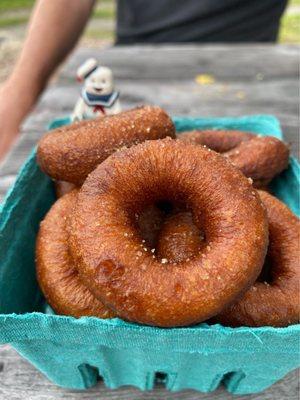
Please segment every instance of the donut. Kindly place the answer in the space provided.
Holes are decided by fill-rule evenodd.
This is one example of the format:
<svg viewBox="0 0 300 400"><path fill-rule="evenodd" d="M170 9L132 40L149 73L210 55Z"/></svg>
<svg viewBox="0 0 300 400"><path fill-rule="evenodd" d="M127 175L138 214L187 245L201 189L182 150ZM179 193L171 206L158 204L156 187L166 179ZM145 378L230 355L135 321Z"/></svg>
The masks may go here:
<svg viewBox="0 0 300 400"><path fill-rule="evenodd" d="M55 189L55 193L57 198L59 198L70 192L76 188L77 187L73 184L69 182L63 181L55 181L54 183Z"/></svg>
<svg viewBox="0 0 300 400"><path fill-rule="evenodd" d="M75 190L56 201L41 223L37 238L36 251L36 261L37 277L39 285L48 303L57 314L70 315L75 317L88 316L95 316L101 318L111 318L115 315L97 299L92 294L84 285L80 279L75 265L69 253L68 239L68 235L66 227L70 210L72 210L78 192Z"/></svg>
<svg viewBox="0 0 300 400"><path fill-rule="evenodd" d="M211 149L219 153L223 153L233 149L242 143L242 142L247 141L255 137L253 134L246 132L235 130L194 130L192 131L183 132L177 136L178 139L189 143L206 146Z"/></svg>
<svg viewBox="0 0 300 400"><path fill-rule="evenodd" d="M191 213L186 211L180 211L171 214L166 217L158 233L156 252L158 258L162 259L166 259L170 262L176 263L191 259L196 256L204 245L204 238L203 234L195 224Z"/></svg>
<svg viewBox="0 0 300 400"><path fill-rule="evenodd" d="M110 116L75 124L73 130L71 125L66 128L59 128L48 133L42 137L38 144L37 153L37 160L42 170L51 177L56 180L61 180L73 183L78 186L82 184L88 174L111 154L122 147L129 147L134 144L142 142L146 140L163 138L168 136L175 137L175 128L172 121L166 113L160 107L145 106Z"/></svg>
<svg viewBox="0 0 300 400"><path fill-rule="evenodd" d="M269 184L272 179L281 172L288 167L289 155L289 149L283 142L273 137L261 137L245 132L230 130L206 130L202 131L195 131L185 132L177 136L178 139L183 141L198 145L203 145L213 150L223 154L233 165L242 171L245 175L253 180L253 186L257 188L261 188Z"/></svg>
<svg viewBox="0 0 300 400"><path fill-rule="evenodd" d="M267 326L282 327L299 322L300 308L299 290L300 278L300 267L299 263L300 245L300 228L299 219L289 210L287 206L267 192L261 191L259 193L266 208L269 222L269 245L265 263L261 274L258 279L242 298L215 318L214 321L234 327L241 326Z"/></svg>
<svg viewBox="0 0 300 400"><path fill-rule="evenodd" d="M167 138L162 140L148 141L113 154L97 167L87 178L79 192L70 221L69 245L72 256L76 259L78 269L85 284L96 297L125 320L163 327L184 326L198 323L220 313L228 305L251 286L261 271L268 243L268 228L266 214L256 191L242 173L233 167L220 155L201 146L196 146ZM142 242L135 216L147 207L161 201L168 201L184 206L192 213L194 222L200 224L205 236L205 247L192 260L181 262L175 265L166 259L158 259Z"/></svg>
<svg viewBox="0 0 300 400"><path fill-rule="evenodd" d="M251 178L253 181L253 186L259 188L266 185L278 174L288 167L289 157L289 148L281 141L271 136L269 137L256 137L249 141L242 142L238 147L223 154L227 159L247 177Z"/></svg>

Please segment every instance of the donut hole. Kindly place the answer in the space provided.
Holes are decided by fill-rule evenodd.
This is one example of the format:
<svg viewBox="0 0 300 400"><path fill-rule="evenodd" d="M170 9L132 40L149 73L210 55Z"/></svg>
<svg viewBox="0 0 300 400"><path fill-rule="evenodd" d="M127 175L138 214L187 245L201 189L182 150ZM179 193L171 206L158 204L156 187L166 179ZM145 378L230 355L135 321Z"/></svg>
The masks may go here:
<svg viewBox="0 0 300 400"><path fill-rule="evenodd" d="M287 274L283 266L285 264L285 260L281 250L282 247L276 242L276 238L280 237L280 233L283 231L281 225L276 223L275 224L273 220L269 222L269 244L263 267L257 281L270 284L274 284L279 276L283 276Z"/></svg>
<svg viewBox="0 0 300 400"><path fill-rule="evenodd" d="M154 253L153 249L156 250L157 242L160 231L164 222L168 215L174 212L174 205L171 201L165 200L158 200L158 201L147 205L138 213L135 214L136 228L138 232L140 238L142 242L147 247Z"/></svg>
<svg viewBox="0 0 300 400"><path fill-rule="evenodd" d="M166 200L160 200L155 203L155 206L159 209L166 215L168 215L174 212L175 204L170 201Z"/></svg>
<svg viewBox="0 0 300 400"><path fill-rule="evenodd" d="M120 210L117 216L113 213L116 222L117 230L120 234L120 247L126 246L128 259L140 259L143 264L152 263L150 257L164 264L169 262L169 257L160 252L158 257L157 246L157 238L160 231L160 227L169 215L178 210L187 210L191 216L191 225L198 228L197 234L193 236L206 245L199 250L199 246L190 254L181 251L179 260L174 259L175 263L180 263L192 257L210 258L215 249L222 245L224 249L231 248L234 242L233 230L236 224L235 220L236 207L230 207L228 203L228 197L222 194L224 179L232 179L232 171L226 171L223 176L214 163L220 163L222 168L228 166L220 156L215 160L216 155L200 147L179 144L170 139L143 144L128 150L126 160L123 152L112 158L114 167L111 172L107 166L99 168L99 177L92 177L91 181L97 181L99 195L104 196L109 205L109 210ZM196 152L193 164L187 163L186 150ZM231 195L236 191L235 186L230 183L227 189ZM139 158L133 157L135 151L142 151L143 157ZM165 151L167 147L172 148L167 157ZM154 208L157 216L150 215ZM110 215L110 211L104 210L105 215ZM136 252L144 254L137 258ZM130 171L130 182L127 178ZM242 190L249 190L248 186ZM173 250L178 246L173 245ZM115 206L111 207L113 201ZM149 248L153 253L149 253Z"/></svg>
<svg viewBox="0 0 300 400"><path fill-rule="evenodd" d="M121 201L118 199L118 206L128 218L124 224L129 228L130 234L125 236L129 243L125 246L137 249L138 256L134 253L133 257L143 259L144 252L163 265L168 264L182 264L193 260L198 257L209 257L215 246L221 239L224 244L227 233L227 226L231 230L231 221L228 225L227 212L222 211L221 198L214 196L216 185L206 188L204 184L202 190L196 191L190 191L185 177L180 179L173 177L172 182L161 178L156 180L155 174L154 179L146 184L142 181L136 182L134 193L123 190ZM191 220L191 225L185 224L185 232L181 232L169 247L171 251L166 254L165 250L161 251L158 248L158 237L167 218L175 214L175 229L179 227L179 223L176 227L176 213L188 212ZM117 187L125 188L125 182ZM211 197L215 197L215 202L211 201Z"/></svg>
<svg viewBox="0 0 300 400"><path fill-rule="evenodd" d="M145 207L140 213L135 213L135 228L137 231L141 241L147 248L151 250L156 248L157 238L162 225L166 215L166 212L155 204L150 204Z"/></svg>
<svg viewBox="0 0 300 400"><path fill-rule="evenodd" d="M204 247L205 241L205 233L202 225L194 220L193 214L188 210L186 205L173 202L169 200L160 200L147 206L138 214L136 214L136 227L142 242L153 254L153 258L157 257L163 264L168 262L175 263L188 261L198 255L200 250Z"/></svg>
<svg viewBox="0 0 300 400"><path fill-rule="evenodd" d="M272 258L270 254L268 253L266 256L264 264L261 272L258 278L257 279L258 282L261 282L271 284L273 283L275 278L274 273L274 267Z"/></svg>

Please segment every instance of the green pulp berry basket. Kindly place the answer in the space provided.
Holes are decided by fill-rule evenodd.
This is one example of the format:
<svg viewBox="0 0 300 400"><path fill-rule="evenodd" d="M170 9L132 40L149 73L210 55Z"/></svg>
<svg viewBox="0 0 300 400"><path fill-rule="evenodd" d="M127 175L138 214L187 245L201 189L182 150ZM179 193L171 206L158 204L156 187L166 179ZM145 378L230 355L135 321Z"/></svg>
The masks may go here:
<svg viewBox="0 0 300 400"><path fill-rule="evenodd" d="M49 314L36 280L34 256L36 237L40 222L55 200L52 181L37 167L34 151L21 170L14 186L10 191L0 211L0 343L9 343L20 353L55 383L64 387L81 389L93 386L101 375L107 387L114 388L124 385L133 385L144 390L151 389L158 376L168 389L174 391L190 388L203 392L214 391L222 382L231 393L244 394L262 391L299 366L299 324L282 328L263 327L259 328L230 328L219 325L200 324L192 327L164 329L128 323L118 319L104 320L90 317L76 318ZM282 136L278 121L274 117L261 115L237 118L173 118L178 131L209 128L219 129L223 128L250 131L263 135ZM274 180L272 190L299 216L299 164L291 157L289 168ZM52 127L68 123L67 119L54 121Z"/></svg>

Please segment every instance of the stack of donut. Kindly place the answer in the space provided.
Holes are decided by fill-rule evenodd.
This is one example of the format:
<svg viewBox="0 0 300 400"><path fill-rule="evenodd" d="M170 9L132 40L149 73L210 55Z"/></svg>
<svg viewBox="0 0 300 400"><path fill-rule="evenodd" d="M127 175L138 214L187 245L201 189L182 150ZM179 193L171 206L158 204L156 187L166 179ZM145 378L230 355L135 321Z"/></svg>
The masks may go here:
<svg viewBox="0 0 300 400"><path fill-rule="evenodd" d="M36 248L37 277L46 300L56 313L75 317L92 316L103 318L119 317L128 321L163 327L187 326L206 321L231 326L284 326L299 322L299 221L283 203L264 190L270 181L288 166L289 150L283 142L272 137L260 137L246 132L213 130L187 132L176 136L174 125L168 115L158 107L146 106L103 118L78 123L49 132L39 141L37 159L41 169L55 181L58 198L40 225Z"/></svg>

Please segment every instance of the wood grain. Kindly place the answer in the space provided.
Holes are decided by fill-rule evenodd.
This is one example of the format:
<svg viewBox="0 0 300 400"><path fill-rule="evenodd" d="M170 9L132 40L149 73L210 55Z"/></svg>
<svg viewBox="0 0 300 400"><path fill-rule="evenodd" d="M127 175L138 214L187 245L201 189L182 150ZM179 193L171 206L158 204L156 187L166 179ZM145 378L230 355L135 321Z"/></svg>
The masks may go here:
<svg viewBox="0 0 300 400"><path fill-rule="evenodd" d="M232 116L267 113L276 115L280 119L286 139L291 145L293 154L299 155L299 125L298 72L299 46L243 45L229 46L225 45L207 46L181 45L179 46L149 46L117 47L100 51L89 48L80 48L75 51L60 73L57 80L45 92L33 113L24 124L21 138L7 157L0 165L0 200L14 181L17 171L52 119L70 113L76 100L80 89L74 78L77 66L87 58L93 56L113 69L117 86L121 93L121 101L124 108L149 103L161 105L173 115L212 116ZM13 399L39 400L70 399L154 399L174 400L185 399L251 399L269 400L298 399L299 387L299 372L293 372L263 393L244 397L231 396L222 387L211 394L200 394L194 391L184 391L177 393L169 393L161 385L150 392L145 393L133 388L124 388L117 390L107 390L101 382L95 387L86 391L71 391L56 387L11 348L6 345L0 348L0 400ZM211 85L200 85L195 82L196 74L211 74L216 82Z"/></svg>

